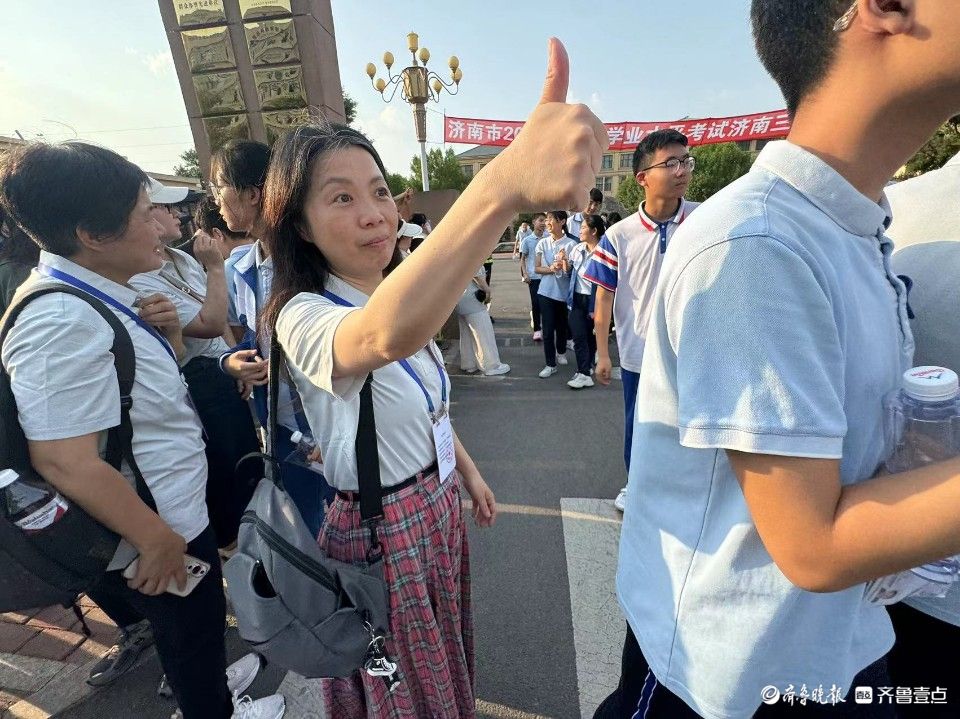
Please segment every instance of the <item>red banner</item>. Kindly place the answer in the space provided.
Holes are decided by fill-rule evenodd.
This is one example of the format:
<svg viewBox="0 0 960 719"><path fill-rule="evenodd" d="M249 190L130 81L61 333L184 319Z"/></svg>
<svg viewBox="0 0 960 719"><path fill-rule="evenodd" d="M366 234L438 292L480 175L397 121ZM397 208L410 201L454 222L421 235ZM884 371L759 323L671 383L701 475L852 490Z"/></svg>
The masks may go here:
<svg viewBox="0 0 960 719"><path fill-rule="evenodd" d="M689 119L670 122L630 122L605 124L610 141L610 150L633 150L648 133L663 129L676 129L687 137L691 146L728 142L772 139L785 137L790 130L790 120L786 110L722 118ZM492 146L508 146L521 130L524 122L451 117L444 117L444 142Z"/></svg>

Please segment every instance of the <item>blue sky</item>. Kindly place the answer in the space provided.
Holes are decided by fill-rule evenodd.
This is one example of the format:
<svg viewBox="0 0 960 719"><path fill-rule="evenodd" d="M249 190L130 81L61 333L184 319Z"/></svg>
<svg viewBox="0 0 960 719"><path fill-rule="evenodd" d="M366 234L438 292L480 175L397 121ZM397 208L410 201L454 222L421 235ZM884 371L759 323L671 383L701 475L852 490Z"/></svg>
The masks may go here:
<svg viewBox="0 0 960 719"><path fill-rule="evenodd" d="M432 55L430 64L444 75L449 54L459 56L464 75L459 96L445 96L428 116L428 141L442 142L442 110L451 115L522 121L539 95L545 67L546 39L553 34L565 42L571 58L570 100L588 103L605 122L670 120L686 116L717 116L773 110L784 106L780 93L756 60L749 34L748 0L670 2L643 0L544 1L490 0L478 2L332 0L342 85L358 101L358 125L372 136L389 169L408 174L410 159L417 151L411 110L398 99L385 106L363 71L367 61L375 61L382 71L382 51L392 50L400 67L407 58L406 33L415 30ZM150 171L168 172L192 141L156 0L72 0L68 3L9 3L2 13L6 31L0 44L0 135L68 139L76 136L112 147Z"/></svg>

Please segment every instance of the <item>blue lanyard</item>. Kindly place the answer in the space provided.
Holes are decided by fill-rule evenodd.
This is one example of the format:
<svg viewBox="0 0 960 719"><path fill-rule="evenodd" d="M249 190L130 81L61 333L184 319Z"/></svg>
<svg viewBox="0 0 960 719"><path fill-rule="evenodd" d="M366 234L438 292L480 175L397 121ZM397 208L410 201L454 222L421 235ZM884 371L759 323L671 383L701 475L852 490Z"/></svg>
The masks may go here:
<svg viewBox="0 0 960 719"><path fill-rule="evenodd" d="M436 412L435 407L428 391L416 372L406 359L402 359L397 362L416 383L424 394L432 419ZM432 351L431 352L428 346L427 351L437 368L441 384L441 397L444 407L447 402L447 390L446 381L442 365L437 360ZM354 307L356 306L343 298L325 289L322 294L326 298L341 306L348 307Z"/></svg>
<svg viewBox="0 0 960 719"><path fill-rule="evenodd" d="M93 286L71 275L41 263L36 267L40 273L75 287L91 295L128 316L142 328L159 341L165 350L180 368L175 352L166 339L153 327L141 319L139 315L112 297Z"/></svg>

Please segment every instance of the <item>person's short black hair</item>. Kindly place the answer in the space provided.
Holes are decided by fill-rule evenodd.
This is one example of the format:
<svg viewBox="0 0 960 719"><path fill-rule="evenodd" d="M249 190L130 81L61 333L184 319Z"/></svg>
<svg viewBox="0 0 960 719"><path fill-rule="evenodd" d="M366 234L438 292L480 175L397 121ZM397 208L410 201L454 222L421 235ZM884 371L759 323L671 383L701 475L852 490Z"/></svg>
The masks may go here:
<svg viewBox="0 0 960 719"><path fill-rule="evenodd" d="M784 95L790 115L794 115L802 99L825 79L835 57L839 37L833 30L834 24L849 7L852 0L809 0L805 3L794 0L752 0L751 15L755 44L759 58Z"/></svg>
<svg viewBox="0 0 960 719"><path fill-rule="evenodd" d="M531 221L536 220L536 219L541 217L545 219L546 215L546 213L541 211L542 212L536 212L532 215L531 220Z"/></svg>
<svg viewBox="0 0 960 719"><path fill-rule="evenodd" d="M591 201L602 203L604 197L602 191L595 187L591 188L589 194Z"/></svg>
<svg viewBox="0 0 960 719"><path fill-rule="evenodd" d="M237 232L230 230L222 216L218 205L210 197L206 197L197 205L193 218L197 228L211 236L214 229L221 231L226 237L232 240L240 240L247 236L247 232Z"/></svg>
<svg viewBox="0 0 960 719"><path fill-rule="evenodd" d="M69 258L79 250L78 230L82 230L97 238L108 239L119 236L126 230L130 216L148 180L146 173L137 166L113 151L83 142L72 141L55 145L32 143L14 150L8 155L0 172L0 202L7 213L43 250Z"/></svg>
<svg viewBox="0 0 960 719"><path fill-rule="evenodd" d="M650 133L641 140L634 152L633 159L633 172L635 176L644 168L648 166L649 162L656 152L671 145L679 144L687 148L688 140L685 135L674 129L664 129Z"/></svg>
<svg viewBox="0 0 960 719"><path fill-rule="evenodd" d="M606 222L608 228L623 219L620 213L614 211L608 214Z"/></svg>
<svg viewBox="0 0 960 719"><path fill-rule="evenodd" d="M410 223L418 225L422 227L426 225L427 221L427 216L423 213L413 213L411 216Z"/></svg>
<svg viewBox="0 0 960 719"><path fill-rule="evenodd" d="M239 139L230 140L214 153L211 163L211 180L215 182L218 174L231 186L237 189L243 189L255 187L262 189L265 183L271 152L270 147L258 141Z"/></svg>
<svg viewBox="0 0 960 719"><path fill-rule="evenodd" d="M568 217L569 216L567 212L563 210L551 210L546 213L546 215L552 215L561 225L565 224Z"/></svg>

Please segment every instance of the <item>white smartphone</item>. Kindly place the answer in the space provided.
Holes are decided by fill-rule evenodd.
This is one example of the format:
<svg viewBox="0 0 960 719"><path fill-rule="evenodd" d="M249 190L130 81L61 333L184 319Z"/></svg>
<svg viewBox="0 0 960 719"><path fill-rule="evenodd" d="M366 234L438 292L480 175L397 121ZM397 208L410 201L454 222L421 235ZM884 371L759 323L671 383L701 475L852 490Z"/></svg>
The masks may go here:
<svg viewBox="0 0 960 719"><path fill-rule="evenodd" d="M183 597L188 596L210 570L210 564L185 553L184 562L187 578L184 589L179 589L174 579L172 580L165 591L174 595ZM139 557L137 557L125 568L122 574L125 579L132 579L136 576L138 569Z"/></svg>

